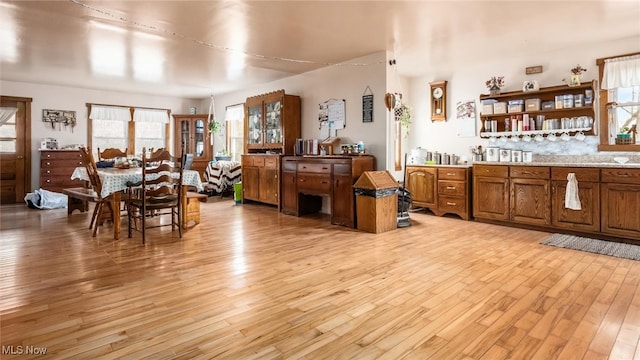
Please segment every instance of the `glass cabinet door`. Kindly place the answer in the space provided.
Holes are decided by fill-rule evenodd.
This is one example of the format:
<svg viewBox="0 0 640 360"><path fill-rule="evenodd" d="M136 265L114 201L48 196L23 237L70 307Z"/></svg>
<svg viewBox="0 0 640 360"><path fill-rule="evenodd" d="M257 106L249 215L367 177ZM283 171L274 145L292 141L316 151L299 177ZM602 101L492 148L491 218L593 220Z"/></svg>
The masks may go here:
<svg viewBox="0 0 640 360"><path fill-rule="evenodd" d="M247 144L262 144L262 135L263 131L262 122L262 105L256 105L248 107L248 135Z"/></svg>
<svg viewBox="0 0 640 360"><path fill-rule="evenodd" d="M181 136L181 141L186 153L192 152L191 151L191 147L192 147L191 143L190 126L190 121L184 120L180 122Z"/></svg>
<svg viewBox="0 0 640 360"><path fill-rule="evenodd" d="M205 123L204 119L196 119L194 122L194 137L193 144L194 148L193 151L194 157L204 157L205 137Z"/></svg>
<svg viewBox="0 0 640 360"><path fill-rule="evenodd" d="M282 142L282 121L281 112L282 106L281 101L276 101L272 102L265 103L265 137L264 144L278 144Z"/></svg>

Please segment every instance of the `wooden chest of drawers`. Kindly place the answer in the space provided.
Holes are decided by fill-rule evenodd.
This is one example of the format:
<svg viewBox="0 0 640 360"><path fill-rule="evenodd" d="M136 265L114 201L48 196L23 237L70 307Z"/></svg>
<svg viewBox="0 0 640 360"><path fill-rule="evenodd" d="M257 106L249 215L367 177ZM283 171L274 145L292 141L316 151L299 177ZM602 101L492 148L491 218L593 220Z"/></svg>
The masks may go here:
<svg viewBox="0 0 640 360"><path fill-rule="evenodd" d="M407 166L407 188L411 192L413 207L422 207L430 209L434 214L440 216L448 213L457 215L465 220L469 220L471 216L471 167L465 167L416 165Z"/></svg>
<svg viewBox="0 0 640 360"><path fill-rule="evenodd" d="M47 190L61 193L63 188L76 187L83 186L83 181L79 180L71 180L71 176L75 168L79 166L84 166L79 150L42 150L40 153L40 187Z"/></svg>

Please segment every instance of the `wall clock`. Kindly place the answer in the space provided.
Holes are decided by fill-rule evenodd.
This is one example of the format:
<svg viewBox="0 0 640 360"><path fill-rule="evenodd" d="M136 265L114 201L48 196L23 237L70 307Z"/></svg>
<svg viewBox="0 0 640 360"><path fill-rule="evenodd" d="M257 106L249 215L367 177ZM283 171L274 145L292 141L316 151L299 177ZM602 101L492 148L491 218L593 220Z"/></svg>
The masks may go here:
<svg viewBox="0 0 640 360"><path fill-rule="evenodd" d="M446 92L447 81L439 81L430 83L431 112L431 121L446 121L446 104L447 90Z"/></svg>

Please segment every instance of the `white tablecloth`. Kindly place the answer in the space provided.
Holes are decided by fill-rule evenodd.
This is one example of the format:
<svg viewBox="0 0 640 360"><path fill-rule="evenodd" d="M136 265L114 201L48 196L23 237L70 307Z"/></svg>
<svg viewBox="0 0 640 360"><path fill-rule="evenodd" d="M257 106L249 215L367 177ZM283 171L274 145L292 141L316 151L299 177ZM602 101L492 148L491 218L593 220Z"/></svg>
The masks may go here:
<svg viewBox="0 0 640 360"><path fill-rule="evenodd" d="M142 169L140 168L121 169L113 168L99 168L98 171L102 184L102 190L101 195L103 198L115 192L122 191L128 188L126 184L130 181L133 182L138 182L142 180ZM194 170L184 170L183 177L183 185L193 186L197 188L198 191L203 191L204 189L199 173ZM89 181L89 178L85 167L76 167L71 175L71 179L79 179Z"/></svg>

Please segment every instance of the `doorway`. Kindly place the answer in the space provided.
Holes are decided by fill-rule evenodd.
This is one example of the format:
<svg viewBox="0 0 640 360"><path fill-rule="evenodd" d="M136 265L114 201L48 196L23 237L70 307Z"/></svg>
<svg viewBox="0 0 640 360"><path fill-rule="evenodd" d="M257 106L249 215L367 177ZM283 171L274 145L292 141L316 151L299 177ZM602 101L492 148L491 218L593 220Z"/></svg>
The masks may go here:
<svg viewBox="0 0 640 360"><path fill-rule="evenodd" d="M31 120L31 98L27 98L4 96L0 96L0 107L7 108L17 108L15 115L10 118L0 126L0 204L11 204L23 202L26 194L30 189L31 175L31 158L30 154L31 144L30 128Z"/></svg>

